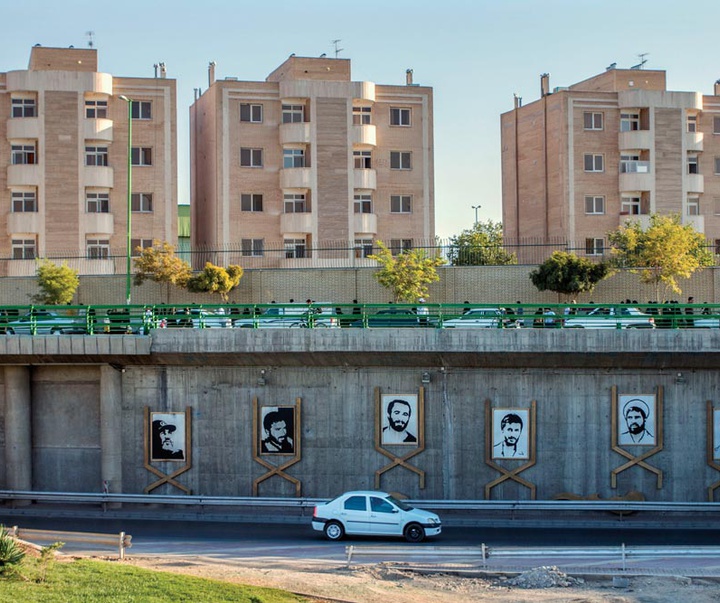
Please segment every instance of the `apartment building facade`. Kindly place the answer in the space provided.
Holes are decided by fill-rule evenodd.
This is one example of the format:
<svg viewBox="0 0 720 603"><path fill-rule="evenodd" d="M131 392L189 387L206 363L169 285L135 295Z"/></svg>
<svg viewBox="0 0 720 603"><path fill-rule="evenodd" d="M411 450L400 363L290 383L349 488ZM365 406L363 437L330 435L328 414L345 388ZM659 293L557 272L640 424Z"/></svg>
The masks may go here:
<svg viewBox="0 0 720 603"><path fill-rule="evenodd" d="M369 81L352 82L350 59L290 57L262 82L240 81L233 77L215 81L214 63L209 64L209 87L190 108L192 240L194 250L234 250L223 256L196 254L196 268L203 260L240 263L245 267L262 266L296 267L371 262L363 259L372 252L376 241L381 240L396 252L423 244L434 238L433 89L412 84L412 72L408 69L405 85L379 85Z"/></svg>
<svg viewBox="0 0 720 603"><path fill-rule="evenodd" d="M127 78L99 72L96 48L48 48L37 45L32 48L28 69L0 73L0 273L3 277L35 274L35 258L63 258L82 274L124 274L128 245L128 202L131 210L130 231L132 249L152 245L153 239L177 241L176 80L166 78L164 64L157 65L155 78ZM131 196L128 200L128 167L131 163Z"/></svg>
<svg viewBox="0 0 720 603"><path fill-rule="evenodd" d="M548 73L541 75L541 99L524 106L516 96L514 109L501 115L503 225L506 239L529 243L555 243L563 240L580 255L603 256L606 250L607 233L630 219L647 226L651 214L679 214L683 223L692 224L697 231L720 244L720 83L715 83L712 96L696 92L667 91L665 71L637 69L615 69L612 65L605 72L568 87L550 90Z"/></svg>

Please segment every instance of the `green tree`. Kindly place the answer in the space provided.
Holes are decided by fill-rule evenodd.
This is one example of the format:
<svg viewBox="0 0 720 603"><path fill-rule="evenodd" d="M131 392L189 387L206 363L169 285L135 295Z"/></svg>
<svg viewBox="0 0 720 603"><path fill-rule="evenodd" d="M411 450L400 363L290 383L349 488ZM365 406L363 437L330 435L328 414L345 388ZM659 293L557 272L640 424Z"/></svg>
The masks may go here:
<svg viewBox="0 0 720 603"><path fill-rule="evenodd" d="M377 241L380 252L367 257L380 263L383 267L373 275L382 286L392 291L395 301L415 302L419 299L428 297L428 284L440 280L436 268L446 263L445 259L438 257L430 257L422 250L407 250L393 257L391 252L381 241Z"/></svg>
<svg viewBox="0 0 720 603"><path fill-rule="evenodd" d="M459 235L451 237L451 244L448 256L450 263L455 266L474 265L512 265L517 264L517 256L513 253L508 253L503 246L503 240L502 223L489 220L485 222L476 222L472 229L465 230Z"/></svg>
<svg viewBox="0 0 720 603"><path fill-rule="evenodd" d="M597 283L611 275L612 271L611 267L606 262L596 263L586 258L581 258L573 253L556 251L535 270L530 273L530 279L535 287L540 291L550 290L560 295L575 296L581 293L592 291Z"/></svg>
<svg viewBox="0 0 720 603"><path fill-rule="evenodd" d="M238 286L244 272L243 268L237 265L231 265L226 268L220 267L207 262L203 271L191 277L187 282L187 289L191 292L217 294L226 302L229 297L228 293Z"/></svg>
<svg viewBox="0 0 720 603"><path fill-rule="evenodd" d="M666 215L652 214L648 228L644 231L638 221L629 221L615 231L608 233L614 265L618 267L629 268L631 272L639 274L643 283L654 285L656 301L661 299L660 290L662 285L666 292L682 293L677 278L688 278L699 268L712 265L713 257L702 234L698 233L690 224L682 225L679 214Z"/></svg>
<svg viewBox="0 0 720 603"><path fill-rule="evenodd" d="M36 273L40 292L32 297L32 301L37 304L50 305L70 304L79 286L79 281L78 272L67 266L65 261L60 266L47 259L38 260L38 265Z"/></svg>
<svg viewBox="0 0 720 603"><path fill-rule="evenodd" d="M167 285L166 290L167 304L170 300L170 287L175 286L184 289L193 273L189 263L177 256L175 246L165 242L153 241L153 246L142 249L139 256L134 259L135 272L133 281L136 286L142 285L147 280Z"/></svg>

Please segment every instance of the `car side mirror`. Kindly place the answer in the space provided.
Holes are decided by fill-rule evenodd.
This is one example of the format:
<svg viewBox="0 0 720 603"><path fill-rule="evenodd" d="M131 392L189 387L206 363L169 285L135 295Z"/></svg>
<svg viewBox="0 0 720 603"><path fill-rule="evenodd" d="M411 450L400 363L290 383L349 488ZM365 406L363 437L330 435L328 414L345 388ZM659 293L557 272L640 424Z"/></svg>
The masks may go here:
<svg viewBox="0 0 720 603"><path fill-rule="evenodd" d="M395 508L393 508L392 513L399 513L399 509Z"/></svg>

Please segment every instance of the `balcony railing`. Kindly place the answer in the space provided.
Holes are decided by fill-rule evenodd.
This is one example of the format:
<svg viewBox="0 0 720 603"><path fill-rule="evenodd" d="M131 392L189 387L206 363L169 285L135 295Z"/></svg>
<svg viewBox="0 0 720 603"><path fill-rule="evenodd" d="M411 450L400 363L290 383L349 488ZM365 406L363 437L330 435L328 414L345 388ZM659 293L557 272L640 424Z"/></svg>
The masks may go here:
<svg viewBox="0 0 720 603"><path fill-rule="evenodd" d="M650 161L620 161L620 173L650 173Z"/></svg>

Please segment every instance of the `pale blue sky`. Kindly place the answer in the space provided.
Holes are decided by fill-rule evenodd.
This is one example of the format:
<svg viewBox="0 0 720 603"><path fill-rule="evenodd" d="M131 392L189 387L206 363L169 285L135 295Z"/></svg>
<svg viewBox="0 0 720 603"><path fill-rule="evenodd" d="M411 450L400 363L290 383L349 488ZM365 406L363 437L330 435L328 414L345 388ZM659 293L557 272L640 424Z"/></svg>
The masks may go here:
<svg viewBox="0 0 720 603"><path fill-rule="evenodd" d="M539 74L549 71L551 87L569 85L603 71L613 61L622 69L639 63L638 53L648 53L646 68L666 70L669 90L696 90L709 95L720 76L717 47L720 0L696 0L690 4L672 0L495 0L446 0L438 2L419 0L254 0L159 0L108 2L77 0L35 0L30 3L1 0L3 35L0 39L0 72L27 68L31 46L87 46L86 31L93 30L101 71L120 76L153 77L153 63L166 62L168 77L177 79L178 95L179 202L189 203L188 150L188 115L194 88L207 89L207 62L217 61L216 77L236 76L241 80L262 80L292 53L302 56L334 55L332 39L340 39L340 57L352 59L352 80L369 80L381 84L404 84L406 68L413 68L415 83L434 87L435 129L436 231L440 237L452 236L473 225L475 205L482 205L478 218L501 220L500 114L512 108L514 92L527 104L539 98Z"/></svg>

